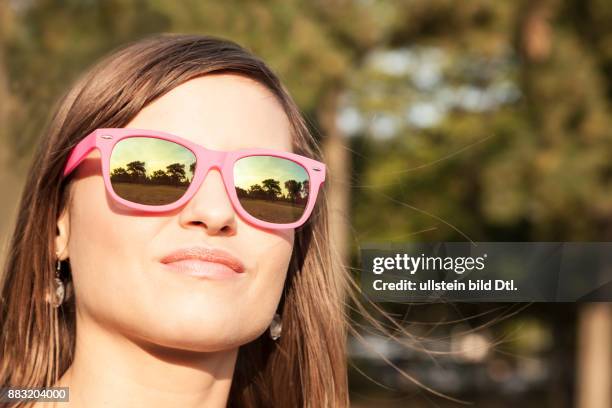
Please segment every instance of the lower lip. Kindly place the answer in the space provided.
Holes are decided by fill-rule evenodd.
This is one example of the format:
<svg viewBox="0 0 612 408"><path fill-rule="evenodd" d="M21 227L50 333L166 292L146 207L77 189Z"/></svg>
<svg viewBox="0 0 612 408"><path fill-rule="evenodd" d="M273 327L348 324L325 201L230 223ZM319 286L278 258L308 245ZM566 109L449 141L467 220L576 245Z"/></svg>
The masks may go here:
<svg viewBox="0 0 612 408"><path fill-rule="evenodd" d="M173 271L189 275L200 278L219 279L227 279L235 277L239 275L238 272L224 264L193 259L185 259L183 260L162 264Z"/></svg>

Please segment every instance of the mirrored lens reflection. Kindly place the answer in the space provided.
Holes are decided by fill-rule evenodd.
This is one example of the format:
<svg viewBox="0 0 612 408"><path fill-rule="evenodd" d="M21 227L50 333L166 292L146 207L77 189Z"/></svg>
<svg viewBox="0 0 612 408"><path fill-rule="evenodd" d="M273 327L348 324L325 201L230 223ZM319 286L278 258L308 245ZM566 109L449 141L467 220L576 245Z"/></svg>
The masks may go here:
<svg viewBox="0 0 612 408"><path fill-rule="evenodd" d="M166 205L174 202L181 198L188 188L195 172L196 158L193 152L183 146L173 142L151 137L131 137L119 141L113 149L110 160L110 180L114 192L122 198L135 203L147 205Z"/></svg>
<svg viewBox="0 0 612 408"><path fill-rule="evenodd" d="M234 181L237 195L242 206L249 214L263 221L280 224L286 224L298 221L301 217L306 207L310 190L308 173L302 166L290 160L272 156L249 156L238 160L234 166Z"/></svg>

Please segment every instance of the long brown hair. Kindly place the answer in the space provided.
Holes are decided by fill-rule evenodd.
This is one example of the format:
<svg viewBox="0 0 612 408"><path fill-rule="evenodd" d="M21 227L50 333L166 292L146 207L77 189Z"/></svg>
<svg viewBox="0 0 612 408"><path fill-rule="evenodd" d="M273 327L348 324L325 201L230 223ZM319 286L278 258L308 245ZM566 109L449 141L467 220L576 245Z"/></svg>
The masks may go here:
<svg viewBox="0 0 612 408"><path fill-rule="evenodd" d="M56 310L44 300L54 279L56 222L69 200L70 179L62 181L61 174L69 150L96 127L124 127L143 107L185 81L199 76L218 73L231 73L246 76L264 85L277 97L291 122L294 152L321 160L321 153L300 111L275 74L263 61L234 42L212 36L163 34L137 41L110 54L82 76L60 101L37 147L18 208L18 216L8 250L1 287L0 320L0 386L49 387L56 383L72 362L75 339L75 314L74 295ZM240 348L227 406L328 407L348 406L346 351L347 321L344 308L349 276L330 249L326 192L323 184L317 208L308 222L296 230L295 244L280 307L283 324L283 336L275 343L266 334ZM62 278L70 285L69 263Z"/></svg>

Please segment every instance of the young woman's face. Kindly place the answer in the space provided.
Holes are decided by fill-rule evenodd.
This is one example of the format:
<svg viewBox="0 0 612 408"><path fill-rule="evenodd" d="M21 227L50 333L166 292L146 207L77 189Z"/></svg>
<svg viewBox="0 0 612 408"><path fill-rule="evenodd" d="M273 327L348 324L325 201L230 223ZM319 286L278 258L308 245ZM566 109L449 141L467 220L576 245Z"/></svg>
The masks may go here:
<svg viewBox="0 0 612 408"><path fill-rule="evenodd" d="M79 318L103 328L151 344L198 351L215 351L238 346L254 339L267 329L279 303L294 242L294 230L266 230L248 224L236 214L228 197L219 171L212 169L192 200L178 210L160 215L137 215L117 205L106 195L102 177L98 151L94 150L78 168L72 188L72 200L58 222L60 234L56 240L57 250L70 260ZM230 150L242 148L268 148L292 151L289 120L273 94L255 81L238 75L218 74L193 79L177 87L143 109L126 127L158 130L178 135L215 150ZM202 278L171 270L159 261L171 252L193 246L226 250L244 265L244 271L221 279Z"/></svg>

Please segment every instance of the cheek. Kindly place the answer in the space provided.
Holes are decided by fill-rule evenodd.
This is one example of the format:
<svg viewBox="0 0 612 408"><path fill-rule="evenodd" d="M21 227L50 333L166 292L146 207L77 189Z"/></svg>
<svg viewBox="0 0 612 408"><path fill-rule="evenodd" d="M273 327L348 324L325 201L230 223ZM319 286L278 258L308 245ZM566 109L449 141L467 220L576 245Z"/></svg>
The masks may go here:
<svg viewBox="0 0 612 408"><path fill-rule="evenodd" d="M245 292L237 295L246 297L241 305L244 321L250 320L252 325L260 331L265 330L277 308L284 286L293 248L293 231L289 237L280 237L266 232L256 231L249 241L259 243L255 245L250 245L250 253L251 259L255 260L255 270L250 280L249 287L245 288Z"/></svg>
<svg viewBox="0 0 612 408"><path fill-rule="evenodd" d="M141 254L146 254L147 238L154 233L146 218L131 217L113 212L109 206L101 178L92 177L78 181L75 185L74 203L71 208L71 222L69 252L78 307L101 322L115 321L133 307L130 305L139 299L134 290L144 279L141 263Z"/></svg>

